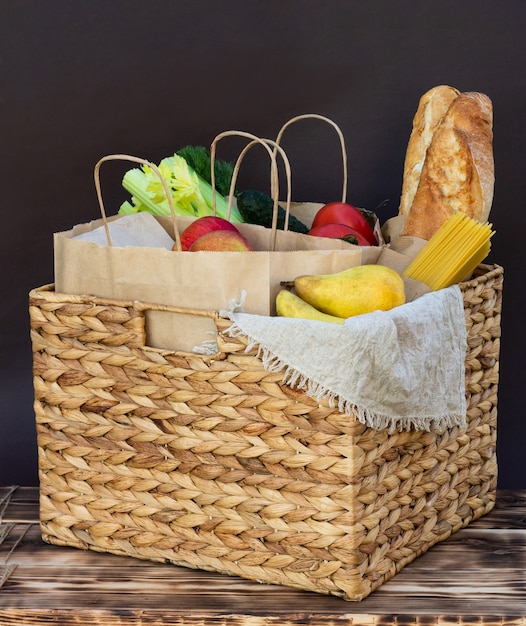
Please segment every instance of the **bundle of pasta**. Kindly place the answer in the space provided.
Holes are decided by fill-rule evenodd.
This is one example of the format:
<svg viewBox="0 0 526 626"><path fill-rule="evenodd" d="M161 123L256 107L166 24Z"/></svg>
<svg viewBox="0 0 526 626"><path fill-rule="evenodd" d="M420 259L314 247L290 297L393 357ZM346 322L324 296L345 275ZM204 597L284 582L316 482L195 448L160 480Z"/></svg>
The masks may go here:
<svg viewBox="0 0 526 626"><path fill-rule="evenodd" d="M404 271L406 277L425 283L432 290L436 290L450 286L468 278L476 267L488 256L491 244L490 240L494 233L491 224L479 222L462 213L456 213L445 221L442 226L438 229L415 257Z"/></svg>

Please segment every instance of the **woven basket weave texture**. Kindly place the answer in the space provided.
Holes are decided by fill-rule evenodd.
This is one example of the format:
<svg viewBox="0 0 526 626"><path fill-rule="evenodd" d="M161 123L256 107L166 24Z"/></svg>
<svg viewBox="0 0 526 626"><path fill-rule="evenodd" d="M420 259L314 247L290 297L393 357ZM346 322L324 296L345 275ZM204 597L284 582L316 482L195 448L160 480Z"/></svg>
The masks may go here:
<svg viewBox="0 0 526 626"><path fill-rule="evenodd" d="M41 533L48 543L171 563L360 601L434 544L491 510L494 505L497 479L496 442L497 397L503 268L483 265L472 280L461 284L469 340L466 358L467 429L453 428L441 434L418 431L388 433L371 429L281 382L281 374L266 372L255 352L246 352L246 342L224 335L231 322L213 312L57 293L50 284L30 292L30 313L39 462ZM216 323L219 353L211 356L155 349L146 346L146 311L159 310L209 317Z"/></svg>

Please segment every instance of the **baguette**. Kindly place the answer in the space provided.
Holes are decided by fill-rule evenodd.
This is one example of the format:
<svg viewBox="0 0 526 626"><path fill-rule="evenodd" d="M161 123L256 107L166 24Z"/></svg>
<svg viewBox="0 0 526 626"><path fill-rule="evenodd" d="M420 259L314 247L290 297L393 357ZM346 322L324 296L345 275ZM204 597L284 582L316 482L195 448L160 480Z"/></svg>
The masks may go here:
<svg viewBox="0 0 526 626"><path fill-rule="evenodd" d="M436 127L427 149L417 187L400 235L409 235L428 240L447 218L459 211L478 221L484 222L488 219L493 198L494 184L493 137L492 126L493 118L491 101L487 95L475 92L464 92L454 98L442 120Z"/></svg>
<svg viewBox="0 0 526 626"><path fill-rule="evenodd" d="M452 102L460 94L459 90L447 85L439 85L427 91L420 99L413 121L413 125L408 144L404 163L403 180L399 209L399 215L407 215L412 204L419 182L426 154L436 129L444 117Z"/></svg>

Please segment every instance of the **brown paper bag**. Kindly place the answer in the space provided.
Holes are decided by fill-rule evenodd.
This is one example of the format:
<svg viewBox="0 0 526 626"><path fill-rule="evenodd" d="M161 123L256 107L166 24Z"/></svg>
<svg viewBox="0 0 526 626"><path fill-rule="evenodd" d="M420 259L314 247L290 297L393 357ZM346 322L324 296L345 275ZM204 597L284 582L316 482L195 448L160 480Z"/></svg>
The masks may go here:
<svg viewBox="0 0 526 626"><path fill-rule="evenodd" d="M374 262L377 251L351 246L343 241L317 238L289 231L276 231L252 224L239 224L239 229L253 246L254 252L178 252L161 248L123 247L104 245L78 239L77 235L102 226L108 231L108 221L102 200L98 173L103 162L113 159L125 159L155 167L146 160L126 155L110 155L97 162L95 179L102 218L54 235L55 287L60 292L94 295L119 299L132 299L191 308L221 310L228 309L232 302L243 302L243 311L266 315L274 313L274 301L281 282L304 273L325 273L338 271L365 262ZM206 317L199 321L198 327L190 327L186 319L174 319L173 313L155 312L147 322L148 343L153 347L190 351L210 339L211 328ZM193 218L158 219L175 240ZM262 144L274 159L269 146L270 141L245 133L247 137ZM273 182L273 193L277 194L277 185Z"/></svg>

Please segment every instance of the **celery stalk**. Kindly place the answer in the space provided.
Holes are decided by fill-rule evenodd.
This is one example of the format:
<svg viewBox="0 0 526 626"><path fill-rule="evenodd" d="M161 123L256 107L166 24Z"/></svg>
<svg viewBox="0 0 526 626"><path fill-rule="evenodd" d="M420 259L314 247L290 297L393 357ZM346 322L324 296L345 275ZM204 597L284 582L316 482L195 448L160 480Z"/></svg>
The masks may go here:
<svg viewBox="0 0 526 626"><path fill-rule="evenodd" d="M200 178L200 185L201 193L207 204L210 208L213 214L213 187L207 182ZM223 196L216 192L216 215L225 219L227 218L228 201ZM232 205L230 213L229 221L234 222L245 222L236 206Z"/></svg>
<svg viewBox="0 0 526 626"><path fill-rule="evenodd" d="M166 200L166 210L152 199L146 188L147 182L143 171L139 168L135 168L130 170L125 174L122 182L123 186L132 196L133 204L126 202L122 204L119 213L129 213L144 210L155 215L169 215L169 207Z"/></svg>
<svg viewBox="0 0 526 626"><path fill-rule="evenodd" d="M164 196L164 189L162 196L156 194L152 194L148 187L149 182L148 177L142 169L138 168L130 169L124 176L122 183L123 187L131 194L133 203L128 202L124 202L119 209L119 214L132 213L141 211L145 211L157 216L171 216L168 200ZM191 208L187 208L174 202L174 208L177 215L194 216L197 212ZM159 186L162 186L159 180Z"/></svg>
<svg viewBox="0 0 526 626"><path fill-rule="evenodd" d="M146 209L142 205L134 204L127 201L126 201L121 204L119 211L120 214L131 214L139 212Z"/></svg>
<svg viewBox="0 0 526 626"><path fill-rule="evenodd" d="M162 160L158 168L170 190L176 215L200 217L213 214L213 190L210 184L198 175L188 164L183 157L176 154ZM159 216L170 216L170 208L163 185L156 174L147 166L130 170L124 175L122 185L132 196L131 201L124 202L119 209L119 213L132 213L140 211L146 211ZM227 218L228 201L220 194L216 192L216 216ZM237 208L233 206L230 215L230 222L244 222L243 218Z"/></svg>

